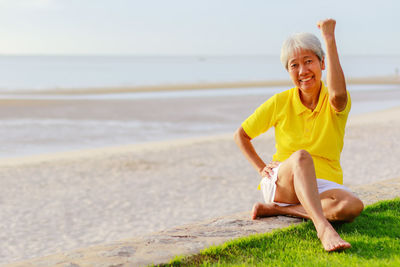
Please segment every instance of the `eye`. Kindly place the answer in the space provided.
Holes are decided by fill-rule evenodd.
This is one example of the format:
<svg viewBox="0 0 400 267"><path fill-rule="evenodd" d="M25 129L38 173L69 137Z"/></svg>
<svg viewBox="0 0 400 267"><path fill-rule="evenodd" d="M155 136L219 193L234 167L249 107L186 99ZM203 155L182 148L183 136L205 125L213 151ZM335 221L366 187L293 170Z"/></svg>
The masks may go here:
<svg viewBox="0 0 400 267"><path fill-rule="evenodd" d="M290 63L290 68L293 69L297 67L299 65L296 63L292 63L291 65Z"/></svg>
<svg viewBox="0 0 400 267"><path fill-rule="evenodd" d="M311 64L312 62L311 58L310 60L309 58L307 61L306 59L306 64Z"/></svg>

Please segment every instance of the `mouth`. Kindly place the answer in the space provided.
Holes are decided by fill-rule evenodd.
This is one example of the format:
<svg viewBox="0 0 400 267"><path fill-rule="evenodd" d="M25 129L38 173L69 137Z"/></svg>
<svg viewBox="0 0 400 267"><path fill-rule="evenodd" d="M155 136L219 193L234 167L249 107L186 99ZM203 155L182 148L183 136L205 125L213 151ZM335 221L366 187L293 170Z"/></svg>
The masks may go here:
<svg viewBox="0 0 400 267"><path fill-rule="evenodd" d="M299 80L299 81L304 83L309 81L313 79L313 76L305 78Z"/></svg>

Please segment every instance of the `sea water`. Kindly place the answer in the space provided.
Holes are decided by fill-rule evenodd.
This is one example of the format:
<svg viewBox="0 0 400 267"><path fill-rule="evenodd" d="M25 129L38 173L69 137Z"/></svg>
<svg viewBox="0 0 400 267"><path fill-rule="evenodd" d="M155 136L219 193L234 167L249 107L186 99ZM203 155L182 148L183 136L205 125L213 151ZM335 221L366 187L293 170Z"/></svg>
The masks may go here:
<svg viewBox="0 0 400 267"><path fill-rule="evenodd" d="M278 55L242 56L55 56L48 56L32 55L30 56L0 56L0 92L16 92L20 90L55 90L63 88L74 89L89 88L110 88L146 85L162 85L188 83L193 84L202 83L251 81L288 80L288 74L281 64ZM347 77L370 77L399 75L400 63L400 56L345 56L341 57L342 66Z"/></svg>

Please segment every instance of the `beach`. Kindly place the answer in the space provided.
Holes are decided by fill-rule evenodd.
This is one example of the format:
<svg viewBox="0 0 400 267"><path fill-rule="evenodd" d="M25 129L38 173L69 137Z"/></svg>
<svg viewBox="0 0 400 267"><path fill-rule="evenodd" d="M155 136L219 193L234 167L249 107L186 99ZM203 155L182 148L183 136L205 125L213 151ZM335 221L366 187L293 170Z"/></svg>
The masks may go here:
<svg viewBox="0 0 400 267"><path fill-rule="evenodd" d="M204 97L161 99L1 99L1 120L10 122L10 127L2 130L7 139L3 141L5 149L24 148L24 144L32 146L26 156L16 153L11 157L4 156L0 161L0 215L1 225L0 264L16 261L132 237L142 234L216 217L250 210L254 202L262 200L261 195L256 189L260 178L245 159L233 141L233 133L243 120L259 105L265 101L266 97L248 95L244 96ZM341 161L344 173L344 184L350 187L400 177L400 139L400 107L385 108L385 103L400 98L400 90L378 91L352 91L353 108L364 107L363 112L350 114ZM32 135L48 127L42 120L64 122L55 126L63 129L63 138L57 140L58 133L51 137L36 135L35 140L29 142L29 134L9 134L8 130L17 132L23 123L32 122ZM273 130L254 140L257 150L265 161L271 160L274 150ZM170 126L168 136L157 136L151 140L134 142L138 129L142 129L145 136L148 131L156 131L163 123ZM143 124L120 132L119 128L133 121L140 122L154 122L154 124ZM106 130L86 131L84 127L95 128L103 122L110 125ZM101 139L102 131L115 136L115 143ZM375 111L371 103L380 104L379 109ZM59 149L53 143L65 142ZM20 123L12 124L16 120Z"/></svg>

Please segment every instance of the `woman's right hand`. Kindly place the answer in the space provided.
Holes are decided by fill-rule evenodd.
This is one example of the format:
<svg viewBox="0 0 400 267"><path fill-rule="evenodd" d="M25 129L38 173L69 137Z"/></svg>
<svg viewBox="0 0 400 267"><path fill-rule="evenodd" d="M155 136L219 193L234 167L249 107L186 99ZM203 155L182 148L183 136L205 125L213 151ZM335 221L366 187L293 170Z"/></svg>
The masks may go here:
<svg viewBox="0 0 400 267"><path fill-rule="evenodd" d="M268 164L261 170L260 175L263 177L271 178L271 177L274 173L273 169L279 166L280 162L278 161L272 161Z"/></svg>

